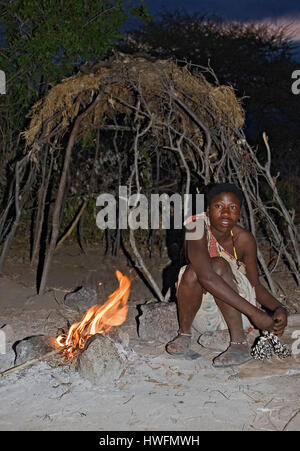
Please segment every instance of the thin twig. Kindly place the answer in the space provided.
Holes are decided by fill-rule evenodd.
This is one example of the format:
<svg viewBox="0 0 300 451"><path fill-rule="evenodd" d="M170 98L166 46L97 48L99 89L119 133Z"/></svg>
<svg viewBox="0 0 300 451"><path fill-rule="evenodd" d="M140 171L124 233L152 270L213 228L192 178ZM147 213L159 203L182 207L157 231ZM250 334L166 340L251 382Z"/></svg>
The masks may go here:
<svg viewBox="0 0 300 451"><path fill-rule="evenodd" d="M291 417L285 425L282 430L283 431L285 431L286 430L288 426L295 417L299 414L300 410L299 408Z"/></svg>
<svg viewBox="0 0 300 451"><path fill-rule="evenodd" d="M61 348L51 351L37 358L28 361L24 363L4 371L0 373L0 377L3 377L9 374L11 374L17 371L28 367L32 365L48 358L57 354L61 353L64 348L62 346Z"/></svg>

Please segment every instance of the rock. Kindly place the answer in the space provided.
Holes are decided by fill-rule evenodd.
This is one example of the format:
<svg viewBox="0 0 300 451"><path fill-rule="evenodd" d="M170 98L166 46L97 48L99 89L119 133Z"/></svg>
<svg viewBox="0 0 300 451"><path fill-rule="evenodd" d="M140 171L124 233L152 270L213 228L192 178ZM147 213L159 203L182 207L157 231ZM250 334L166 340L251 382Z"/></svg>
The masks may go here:
<svg viewBox="0 0 300 451"><path fill-rule="evenodd" d="M128 333L121 330L120 327L113 327L105 336L112 340L117 344L119 344L125 348L128 348L129 344L129 335Z"/></svg>
<svg viewBox="0 0 300 451"><path fill-rule="evenodd" d="M9 324L6 324L0 328L0 354L4 354L10 351L15 340L14 337L15 336L14 332L12 328Z"/></svg>
<svg viewBox="0 0 300 451"><path fill-rule="evenodd" d="M53 349L50 344L54 337L49 337L41 335L34 336L28 337L22 340L15 343L13 347L15 352L16 356L14 364L19 365L24 363L30 360L40 357L45 354L52 351Z"/></svg>
<svg viewBox="0 0 300 451"><path fill-rule="evenodd" d="M149 341L154 340L162 343L166 343L173 339L177 335L178 327L177 307L175 303L150 302L152 303L140 305L139 307L142 313L137 320L139 321L138 334L141 339Z"/></svg>
<svg viewBox="0 0 300 451"><path fill-rule="evenodd" d="M124 368L124 363L118 351L117 344L115 344L113 340L101 334L97 334L89 340L83 352L78 358L76 368L81 376L87 379L94 385L106 385L111 383L115 380L119 378Z"/></svg>
<svg viewBox="0 0 300 451"><path fill-rule="evenodd" d="M64 299L64 304L67 308L71 310L80 312L84 312L97 303L97 295L96 290L86 287L81 287L75 291L66 295Z"/></svg>

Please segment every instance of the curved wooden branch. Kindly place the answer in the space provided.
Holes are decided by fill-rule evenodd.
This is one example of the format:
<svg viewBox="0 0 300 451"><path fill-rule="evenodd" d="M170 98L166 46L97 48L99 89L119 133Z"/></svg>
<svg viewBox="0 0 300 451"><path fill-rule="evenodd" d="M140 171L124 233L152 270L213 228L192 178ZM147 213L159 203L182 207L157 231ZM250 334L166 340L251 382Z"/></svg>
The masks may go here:
<svg viewBox="0 0 300 451"><path fill-rule="evenodd" d="M11 227L8 235L5 240L0 258L0 273L2 273L4 261L7 255L9 249L18 227L20 222L22 212L24 205L27 200L29 196L31 187L35 176L35 171L31 164L31 166L29 170L29 174L26 181L25 185L22 190L22 194L20 191L21 179L21 173L26 170L26 167L29 160L29 156L28 155L20 161L16 163L15 170L15 191L14 195L15 209L15 215L14 220Z"/></svg>
<svg viewBox="0 0 300 451"><path fill-rule="evenodd" d="M186 112L198 125L200 127L203 129L206 137L206 144L204 153L205 157L205 185L207 185L208 184L210 180L210 176L209 172L210 166L209 156L211 148L212 142L211 134L208 128L201 120L180 98L174 94L173 95L174 100L186 111Z"/></svg>
<svg viewBox="0 0 300 451"><path fill-rule="evenodd" d="M86 109L86 110L77 117L73 126L69 139L66 150L63 168L53 212L51 237L44 264L38 294L43 294L45 290L47 279L55 249L59 232L59 221L62 203L66 185L68 169L70 164L72 151L81 121L96 107L101 100L105 91L105 87L103 87L95 99Z"/></svg>

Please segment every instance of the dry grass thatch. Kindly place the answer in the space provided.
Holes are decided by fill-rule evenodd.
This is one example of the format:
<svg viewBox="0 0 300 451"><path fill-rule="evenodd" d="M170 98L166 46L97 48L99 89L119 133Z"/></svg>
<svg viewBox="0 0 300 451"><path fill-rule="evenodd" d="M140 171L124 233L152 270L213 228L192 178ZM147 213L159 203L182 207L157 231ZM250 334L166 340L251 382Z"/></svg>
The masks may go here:
<svg viewBox="0 0 300 451"><path fill-rule="evenodd" d="M105 96L99 104L82 122L80 128L80 133L87 133L91 128L105 124L118 114L123 114L132 120L133 111L132 107L136 106L138 99L144 103L153 116L152 134L157 129L161 133L162 126L170 101L170 94L184 101L209 129L213 126L215 121L226 125L229 121L236 127L241 127L244 122L244 112L231 87L225 86L212 86L202 75L196 76L192 75L188 69L179 67L173 62L169 60L150 60L146 58L118 54L89 68L85 67L76 75L63 80L49 91L46 96L36 103L32 108L30 115L31 119L29 127L24 133L26 144L29 148L37 140L45 141L57 131L61 134L65 133L80 111L89 104L101 88L105 87ZM179 116L185 131L192 136L199 135L199 127L177 107L176 111L177 121ZM200 135L197 143L202 144Z"/></svg>

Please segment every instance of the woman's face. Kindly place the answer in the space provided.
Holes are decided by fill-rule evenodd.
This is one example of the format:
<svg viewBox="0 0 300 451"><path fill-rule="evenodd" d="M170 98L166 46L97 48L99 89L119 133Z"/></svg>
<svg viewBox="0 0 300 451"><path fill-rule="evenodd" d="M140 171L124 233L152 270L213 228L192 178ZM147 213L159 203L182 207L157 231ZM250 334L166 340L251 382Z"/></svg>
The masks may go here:
<svg viewBox="0 0 300 451"><path fill-rule="evenodd" d="M211 226L220 232L225 233L233 228L233 227L238 221L240 217L240 202L238 197L234 193L228 192L223 192L213 198L211 203L207 209L207 213L209 217Z"/></svg>

